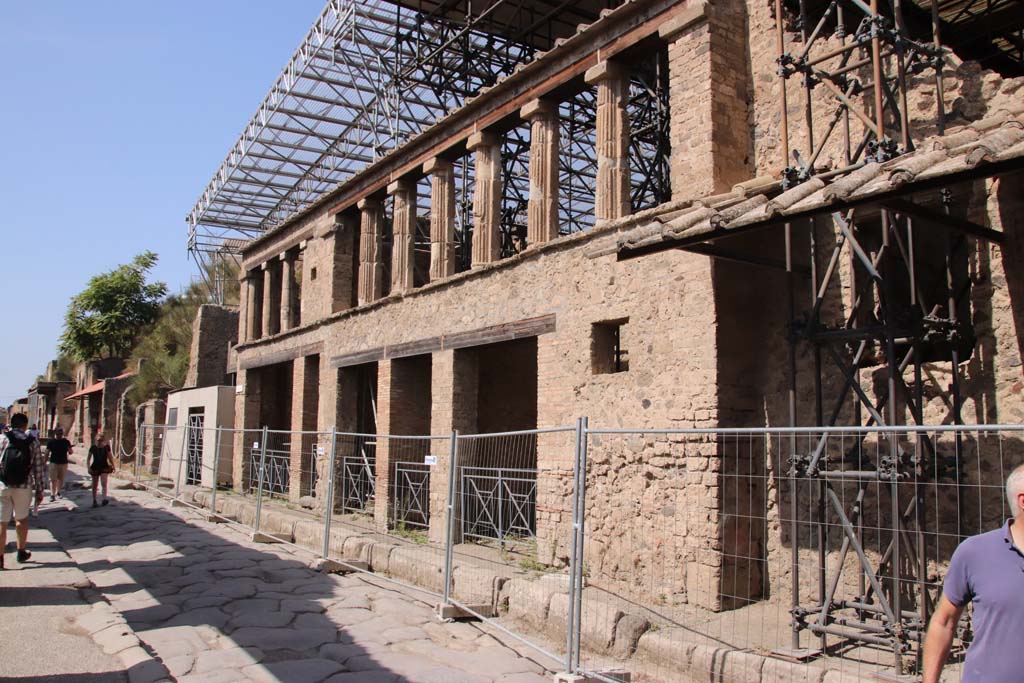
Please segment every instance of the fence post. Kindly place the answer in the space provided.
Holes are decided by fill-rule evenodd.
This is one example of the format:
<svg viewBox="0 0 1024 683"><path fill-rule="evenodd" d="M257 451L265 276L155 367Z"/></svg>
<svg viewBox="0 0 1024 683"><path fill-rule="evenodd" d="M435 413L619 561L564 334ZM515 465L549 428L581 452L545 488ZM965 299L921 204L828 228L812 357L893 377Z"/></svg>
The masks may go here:
<svg viewBox="0 0 1024 683"><path fill-rule="evenodd" d="M144 441L143 437L145 429L144 425L138 425L136 437L135 459L133 465L133 482L137 487L138 483L138 473L140 461L142 457L142 450L141 446Z"/></svg>
<svg viewBox="0 0 1024 683"><path fill-rule="evenodd" d="M183 428L182 441L180 452L179 462L175 486L174 499L177 501L180 495L182 472L186 452L189 433L189 428L187 422Z"/></svg>
<svg viewBox="0 0 1024 683"><path fill-rule="evenodd" d="M455 514L455 488L458 453L458 430L452 430L450 441L446 529L444 580L444 604L451 605L451 592Z"/></svg>
<svg viewBox="0 0 1024 683"><path fill-rule="evenodd" d="M573 484L573 490L571 517L570 559L569 574L569 593L568 610L566 626L566 650L565 673L574 673L573 660L575 637L576 579L577 573L576 569L579 557L577 528L579 523L578 519L580 479L580 449L582 442L582 436L583 425L582 418L577 418L574 443Z"/></svg>
<svg viewBox="0 0 1024 683"><path fill-rule="evenodd" d="M265 473L265 461L267 446L268 428L264 426L261 433L260 451L261 449L258 477L258 483L256 505L253 526L253 534L259 531Z"/></svg>
<svg viewBox="0 0 1024 683"><path fill-rule="evenodd" d="M322 552L324 558L328 557L330 549L330 535L334 504L335 471L336 459L336 437L337 439L336 427L332 427L331 431L331 439L325 507L325 515L324 534Z"/></svg>
<svg viewBox="0 0 1024 683"><path fill-rule="evenodd" d="M579 454L579 484L577 530L577 563L576 598L574 636L574 662L577 670L580 665L581 627L582 607L585 534L586 494L587 479L588 417L584 415L581 419Z"/></svg>
<svg viewBox="0 0 1024 683"><path fill-rule="evenodd" d="M215 445L213 471L212 488L210 504L210 510L211 514L216 514L216 496L219 483L219 464L221 449L221 441L222 437L221 432L222 428L216 425L215 430Z"/></svg>

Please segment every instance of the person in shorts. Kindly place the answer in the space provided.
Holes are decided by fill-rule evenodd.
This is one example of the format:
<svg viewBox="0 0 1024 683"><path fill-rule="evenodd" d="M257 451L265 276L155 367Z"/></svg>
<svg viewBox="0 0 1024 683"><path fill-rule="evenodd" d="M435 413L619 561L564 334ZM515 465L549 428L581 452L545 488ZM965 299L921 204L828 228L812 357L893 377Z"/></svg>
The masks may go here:
<svg viewBox="0 0 1024 683"><path fill-rule="evenodd" d="M24 480L18 483L5 483L0 477L0 569L4 568L4 556L6 549L7 529L12 517L15 521L17 553L17 559L19 563L27 562L32 555L27 549L28 519L34 491L36 501L41 501L46 482L46 465L39 448L38 441L24 433L29 421L24 414L15 414L10 419L10 430L0 436L0 473L6 473L8 469L6 461L16 449L26 449L30 458L28 471Z"/></svg>
<svg viewBox="0 0 1024 683"><path fill-rule="evenodd" d="M46 447L49 463L50 501L53 502L56 498L61 496L66 477L68 466L68 456L73 454L73 448L71 442L64 437L63 429L59 426L54 433L54 437L47 442Z"/></svg>
<svg viewBox="0 0 1024 683"><path fill-rule="evenodd" d="M97 493L98 486L102 483L103 506L109 504L108 495L108 475L114 471L114 462L110 446L103 433L98 433L94 444L90 447L88 457L88 469L92 479L93 508L98 506Z"/></svg>

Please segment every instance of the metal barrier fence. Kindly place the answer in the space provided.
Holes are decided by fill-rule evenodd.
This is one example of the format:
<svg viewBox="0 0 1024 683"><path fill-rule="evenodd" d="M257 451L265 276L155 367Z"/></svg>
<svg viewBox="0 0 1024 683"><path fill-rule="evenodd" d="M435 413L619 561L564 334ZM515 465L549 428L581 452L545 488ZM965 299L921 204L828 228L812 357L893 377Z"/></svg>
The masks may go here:
<svg viewBox="0 0 1024 683"><path fill-rule="evenodd" d="M407 436L210 428L196 422L185 426L142 425L133 472L139 483L250 529L256 540L294 544L355 570L369 571L436 596L448 616L470 615L487 620L547 658L550 667L604 681L626 680L618 671L649 681L757 681L749 671L774 671L777 680L798 680L797 672L832 670L843 680L869 680L873 675L919 673L922 640L950 555L963 538L998 527L1006 515L1005 477L1024 460L1024 426L797 429L591 429L583 417L575 426L482 435ZM948 680L956 680L971 631L961 627Z"/></svg>

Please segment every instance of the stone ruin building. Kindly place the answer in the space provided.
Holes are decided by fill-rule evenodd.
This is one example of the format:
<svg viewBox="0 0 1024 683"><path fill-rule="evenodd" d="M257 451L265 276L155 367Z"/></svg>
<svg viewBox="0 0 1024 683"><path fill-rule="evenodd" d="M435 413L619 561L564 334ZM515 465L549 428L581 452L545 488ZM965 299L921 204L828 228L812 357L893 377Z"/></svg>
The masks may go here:
<svg viewBox="0 0 1024 683"><path fill-rule="evenodd" d="M235 428L401 435L510 432L568 425L587 415L590 427L746 429L900 425L1019 424L1024 416L1021 327L1024 316L1024 88L1020 6L939 0L804 2L785 0L609 0L561 4L496 2L487 18L469 17L464 3L363 3L367 26L391 16L405 32L394 52L412 65L395 77L390 143L369 118L340 120L332 106L355 108L296 80L290 101L267 100L290 113L274 134L247 129L248 151L230 158L191 216L193 248L205 258L220 256L217 238L229 229L251 238L231 256L242 263L238 344L234 346ZM884 460L884 437L850 438L840 450L827 438L770 438L755 447L712 436L701 443L641 434L592 436L588 484L588 569L638 598L722 611L774 598L812 606L794 613L809 631L891 643L900 636L812 620L819 577L796 573L804 555L849 559L841 530L828 542L786 521L819 504L837 529L864 471L892 473L892 483L861 492L862 523L873 527L913 518L894 540L907 581L935 581L965 519L973 529L991 528L1002 516L1001 500L943 500L926 519L913 501L938 500L950 458L973 451L968 437L924 440L924 458ZM567 559L573 458L571 434L539 434L516 451L516 466L535 471L536 562L555 566ZM371 453L377 493L366 511L381 530L396 523L388 482L403 462L423 462L424 450L399 450L382 439ZM1006 439L997 455L977 449L976 471L961 473L978 495L1024 454L1018 439ZM472 26L437 50L469 50L461 61L412 61L419 34L458 20ZM439 452L429 480L429 538L443 538L448 455ZM247 436L234 441L233 487L252 485ZM313 449L291 448L291 473L326 467ZM291 498L327 495L315 477L291 477ZM502 467L506 451L467 453L462 465ZM326 63L330 45L306 42L294 59ZM370 96L367 76L348 74L347 97ZM901 492L908 507L886 509Z"/></svg>

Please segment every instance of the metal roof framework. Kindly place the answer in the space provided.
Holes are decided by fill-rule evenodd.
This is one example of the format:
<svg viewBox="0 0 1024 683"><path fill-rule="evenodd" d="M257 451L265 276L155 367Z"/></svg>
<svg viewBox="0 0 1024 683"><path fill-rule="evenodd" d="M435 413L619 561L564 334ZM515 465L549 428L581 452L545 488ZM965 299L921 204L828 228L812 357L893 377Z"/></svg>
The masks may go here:
<svg viewBox="0 0 1024 683"><path fill-rule="evenodd" d="M188 248L203 274L220 271L222 261L238 261L240 246L286 220L462 103L482 87L489 86L559 38L575 33L577 24L595 20L602 8L619 4L614 0L594 0L572 3L556 0L492 0L486 3L447 0L440 2L390 2L383 0L329 0L188 215ZM215 298L221 288L212 281Z"/></svg>

